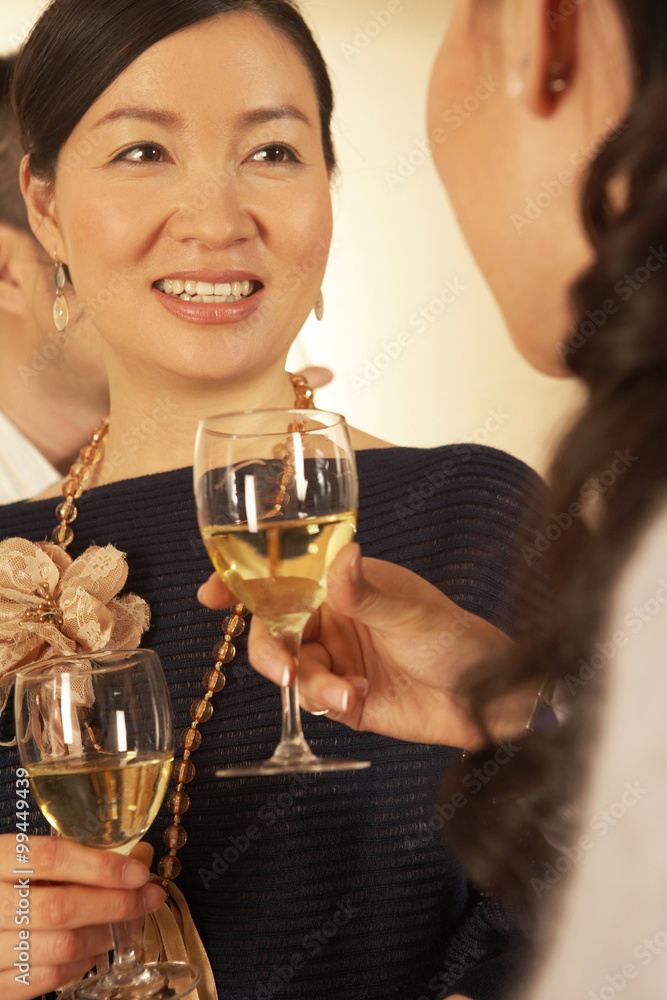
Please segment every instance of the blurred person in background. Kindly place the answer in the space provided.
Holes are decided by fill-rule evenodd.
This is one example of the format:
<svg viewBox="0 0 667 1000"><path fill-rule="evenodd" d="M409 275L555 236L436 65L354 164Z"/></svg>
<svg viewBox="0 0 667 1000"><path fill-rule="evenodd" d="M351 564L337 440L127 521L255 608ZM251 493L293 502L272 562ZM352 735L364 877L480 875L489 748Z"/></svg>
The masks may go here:
<svg viewBox="0 0 667 1000"><path fill-rule="evenodd" d="M60 480L91 430L103 417L109 406L107 379L95 329L77 309L73 297L67 292L72 320L66 332L58 333L53 324L54 266L30 230L19 183L19 167L23 152L10 97L10 83L16 56L0 57L0 504L35 496Z"/></svg>

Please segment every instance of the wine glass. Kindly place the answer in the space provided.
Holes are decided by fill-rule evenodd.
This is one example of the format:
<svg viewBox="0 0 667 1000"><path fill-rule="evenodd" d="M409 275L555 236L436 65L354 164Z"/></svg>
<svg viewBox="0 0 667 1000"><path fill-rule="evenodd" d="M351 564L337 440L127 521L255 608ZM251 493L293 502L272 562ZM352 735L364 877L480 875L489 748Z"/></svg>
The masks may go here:
<svg viewBox="0 0 667 1000"><path fill-rule="evenodd" d="M358 489L354 452L343 416L316 410L278 409L216 416L200 422L195 450L194 481L200 530L213 565L237 598L258 615L296 661L307 620L326 598L328 571L337 553L355 537ZM282 738L270 760L216 771L218 777L295 772L313 772L368 768L369 761L322 759L313 753L302 733L297 679L289 688L282 688Z"/></svg>
<svg viewBox="0 0 667 1000"><path fill-rule="evenodd" d="M24 667L17 672L15 686L16 737L20 759L28 773L32 793L46 819L59 834L84 845L128 855L149 828L160 807L171 773L174 755L173 722L169 692L159 658L153 651L144 649L67 656ZM107 973L84 979L61 996L61 1000L143 1000L153 997L181 998L198 984L200 969L186 963L168 962L143 965L134 952L129 923L113 924L114 960Z"/></svg>

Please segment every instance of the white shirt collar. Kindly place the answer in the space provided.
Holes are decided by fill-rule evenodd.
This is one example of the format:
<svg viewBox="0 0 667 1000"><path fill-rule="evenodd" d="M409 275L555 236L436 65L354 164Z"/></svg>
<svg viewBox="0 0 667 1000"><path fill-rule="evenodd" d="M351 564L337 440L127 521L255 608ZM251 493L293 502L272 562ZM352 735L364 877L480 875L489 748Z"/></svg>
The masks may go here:
<svg viewBox="0 0 667 1000"><path fill-rule="evenodd" d="M36 496L52 486L62 477L59 473L23 434L0 411L0 504L10 503Z"/></svg>

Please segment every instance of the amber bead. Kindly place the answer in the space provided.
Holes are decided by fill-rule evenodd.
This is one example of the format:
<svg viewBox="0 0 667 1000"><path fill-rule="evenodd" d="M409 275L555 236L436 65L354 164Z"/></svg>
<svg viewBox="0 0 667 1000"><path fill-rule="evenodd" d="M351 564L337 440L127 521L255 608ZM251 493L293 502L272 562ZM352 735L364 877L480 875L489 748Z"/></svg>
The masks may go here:
<svg viewBox="0 0 667 1000"><path fill-rule="evenodd" d="M177 878L183 868L179 858L169 855L162 858L158 864L158 872L159 876L167 880L172 880Z"/></svg>
<svg viewBox="0 0 667 1000"><path fill-rule="evenodd" d="M190 799L187 793L183 791L175 791L170 794L167 799L167 809L171 812L180 815L184 814L190 808Z"/></svg>
<svg viewBox="0 0 667 1000"><path fill-rule="evenodd" d="M84 491L83 483L76 479L70 479L62 486L62 492L63 496L72 498L73 499L79 499L82 495Z"/></svg>
<svg viewBox="0 0 667 1000"><path fill-rule="evenodd" d="M289 471L285 471L282 475L278 476L276 481L278 485L282 490L286 490L294 484L295 480L293 475Z"/></svg>
<svg viewBox="0 0 667 1000"><path fill-rule="evenodd" d="M203 680L204 687L210 692L215 693L222 691L226 683L226 679L224 674L217 670L212 670L205 674Z"/></svg>
<svg viewBox="0 0 667 1000"><path fill-rule="evenodd" d="M96 464L100 462L103 456L102 450L98 447L94 445L88 445L81 449L80 456L81 461L87 464Z"/></svg>
<svg viewBox="0 0 667 1000"><path fill-rule="evenodd" d="M182 748L191 751L196 751L201 744L202 738L201 733L196 729L189 727L181 732L179 741Z"/></svg>
<svg viewBox="0 0 667 1000"><path fill-rule="evenodd" d="M194 764L188 760L184 760L174 764L173 775L173 779L179 784L186 784L193 780L196 772Z"/></svg>
<svg viewBox="0 0 667 1000"><path fill-rule="evenodd" d="M223 631L225 635L228 635L232 638L238 638L245 630L245 623L238 615L229 615L223 620L222 625Z"/></svg>
<svg viewBox="0 0 667 1000"><path fill-rule="evenodd" d="M108 425L103 425L103 426L92 432L89 437L90 444L94 446L99 444L106 436L108 429Z"/></svg>
<svg viewBox="0 0 667 1000"><path fill-rule="evenodd" d="M183 847L187 840L187 833L183 827L179 824L175 824L166 828L163 834L163 841L166 847L170 849L179 849Z"/></svg>
<svg viewBox="0 0 667 1000"><path fill-rule="evenodd" d="M233 644L228 641L222 641L217 643L213 650L213 655L218 662L222 664L228 664L232 662L236 655L236 650Z"/></svg>
<svg viewBox="0 0 667 1000"><path fill-rule="evenodd" d="M204 723L210 719L213 713L213 708L209 701L202 699L192 703L190 709L190 713L193 720Z"/></svg>
<svg viewBox="0 0 667 1000"><path fill-rule="evenodd" d="M56 515L62 524L63 520L67 524L73 523L76 519L78 515L78 511L72 502L68 500L59 505L56 510Z"/></svg>
<svg viewBox="0 0 667 1000"><path fill-rule="evenodd" d="M250 615L249 609L242 604L234 606L234 614L239 617L244 618Z"/></svg>
<svg viewBox="0 0 667 1000"><path fill-rule="evenodd" d="M77 462L70 468L69 473L70 478L77 479L85 478L89 471L89 466L81 462Z"/></svg>
<svg viewBox="0 0 667 1000"><path fill-rule="evenodd" d="M60 546L66 548L70 545L74 538L74 534L71 528L63 526L59 526L52 531L52 539L55 544Z"/></svg>

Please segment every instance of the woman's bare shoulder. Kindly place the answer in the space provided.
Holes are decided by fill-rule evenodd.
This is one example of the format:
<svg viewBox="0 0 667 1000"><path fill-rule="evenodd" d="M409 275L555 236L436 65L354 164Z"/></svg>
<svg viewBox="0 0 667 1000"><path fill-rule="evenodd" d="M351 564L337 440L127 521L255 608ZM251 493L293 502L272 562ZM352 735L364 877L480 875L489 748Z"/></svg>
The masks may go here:
<svg viewBox="0 0 667 1000"><path fill-rule="evenodd" d="M351 427L350 431L352 442L355 450L376 449L385 449L395 447L395 445L382 439L370 435L356 428Z"/></svg>

